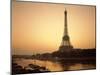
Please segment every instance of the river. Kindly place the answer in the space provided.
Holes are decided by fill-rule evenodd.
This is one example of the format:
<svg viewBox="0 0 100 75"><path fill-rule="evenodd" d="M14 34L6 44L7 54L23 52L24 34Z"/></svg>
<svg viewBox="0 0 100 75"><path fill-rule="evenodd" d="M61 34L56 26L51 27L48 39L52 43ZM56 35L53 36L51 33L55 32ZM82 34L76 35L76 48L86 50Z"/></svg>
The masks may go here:
<svg viewBox="0 0 100 75"><path fill-rule="evenodd" d="M82 64L84 63L72 63L64 62L64 63L57 61L53 61L43 60L29 59L15 59L14 62L22 66L22 67L26 67L30 64L39 65L37 66L46 67L49 71L53 72L60 71L67 71L80 70L94 69L96 68L96 65L94 64L88 63Z"/></svg>

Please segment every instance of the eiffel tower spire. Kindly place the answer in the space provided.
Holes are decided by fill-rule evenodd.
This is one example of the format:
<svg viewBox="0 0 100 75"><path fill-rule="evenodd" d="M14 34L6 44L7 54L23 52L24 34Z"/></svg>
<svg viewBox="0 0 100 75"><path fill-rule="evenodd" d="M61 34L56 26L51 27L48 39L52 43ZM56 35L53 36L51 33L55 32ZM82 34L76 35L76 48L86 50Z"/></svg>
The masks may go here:
<svg viewBox="0 0 100 75"><path fill-rule="evenodd" d="M67 23L67 13L66 8L64 13L65 15L65 20L64 23L65 21L64 28L64 35L68 35Z"/></svg>
<svg viewBox="0 0 100 75"><path fill-rule="evenodd" d="M70 38L68 34L68 30L67 25L68 27L67 20L67 12L65 8L64 14L65 18L64 16L64 33L62 39L62 43L60 47L60 50L65 51L68 49L72 49L73 47L70 42Z"/></svg>

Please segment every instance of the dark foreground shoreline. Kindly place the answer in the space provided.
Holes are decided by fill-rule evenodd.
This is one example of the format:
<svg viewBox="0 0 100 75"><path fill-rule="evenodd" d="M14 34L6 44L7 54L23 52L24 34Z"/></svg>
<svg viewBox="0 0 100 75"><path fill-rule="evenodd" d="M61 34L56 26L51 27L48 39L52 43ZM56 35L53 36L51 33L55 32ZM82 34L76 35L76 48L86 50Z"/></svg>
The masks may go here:
<svg viewBox="0 0 100 75"><path fill-rule="evenodd" d="M28 63L28 68L24 67L23 67L20 65L16 63L14 63L15 58L16 59L20 59L21 60L23 59L28 60L28 59L35 60L46 61L59 62L59 64L63 66L63 67L67 65L68 66L72 65L73 64L79 63L81 64L94 65L94 66L93 68L79 69L82 70L87 70L96 69L96 49L92 49L82 50L78 49L80 50L75 50L75 49L69 52L62 52L58 51L51 53L38 54L34 55L12 55L12 73L13 75L18 74L23 74L34 73L38 73L53 72L49 70L44 66L42 67L38 65L30 63L29 65ZM73 71L71 70L65 70L67 69L63 70L64 71Z"/></svg>

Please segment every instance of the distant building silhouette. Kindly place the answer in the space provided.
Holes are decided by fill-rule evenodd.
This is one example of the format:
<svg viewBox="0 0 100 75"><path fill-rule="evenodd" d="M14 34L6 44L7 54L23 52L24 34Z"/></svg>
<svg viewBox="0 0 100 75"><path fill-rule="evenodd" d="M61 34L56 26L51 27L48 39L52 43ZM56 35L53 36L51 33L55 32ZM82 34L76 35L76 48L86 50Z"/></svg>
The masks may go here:
<svg viewBox="0 0 100 75"><path fill-rule="evenodd" d="M68 30L67 25L68 27L67 22L67 12L65 8L64 16L65 14L64 20L65 18L64 23L65 21L64 26L64 34L62 38L62 42L60 48L59 46L59 51L62 52L70 52L68 51L72 50L73 47L70 42L70 38L68 34Z"/></svg>

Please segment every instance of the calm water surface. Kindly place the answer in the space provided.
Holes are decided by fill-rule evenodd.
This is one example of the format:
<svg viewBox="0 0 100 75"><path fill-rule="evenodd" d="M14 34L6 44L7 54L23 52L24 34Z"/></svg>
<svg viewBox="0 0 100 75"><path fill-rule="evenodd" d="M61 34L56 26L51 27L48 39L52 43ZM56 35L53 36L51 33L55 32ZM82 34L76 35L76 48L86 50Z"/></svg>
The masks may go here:
<svg viewBox="0 0 100 75"><path fill-rule="evenodd" d="M50 61L45 60L47 61L42 60L44 61L40 60L38 60L34 59L36 60L30 59L15 59L14 62L22 66L23 67L28 67L29 64L33 64L38 65L42 67L46 67L48 70L53 71L59 71L72 70L76 70L89 69L95 69L96 65L95 67L95 64L88 64L84 63L86 64L78 63L72 63L74 64L70 63L64 63L62 64L61 62L55 61L56 62Z"/></svg>

